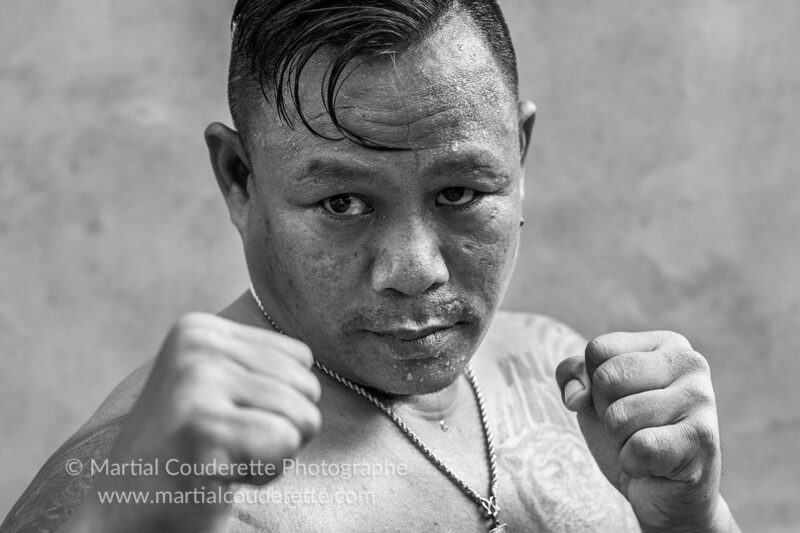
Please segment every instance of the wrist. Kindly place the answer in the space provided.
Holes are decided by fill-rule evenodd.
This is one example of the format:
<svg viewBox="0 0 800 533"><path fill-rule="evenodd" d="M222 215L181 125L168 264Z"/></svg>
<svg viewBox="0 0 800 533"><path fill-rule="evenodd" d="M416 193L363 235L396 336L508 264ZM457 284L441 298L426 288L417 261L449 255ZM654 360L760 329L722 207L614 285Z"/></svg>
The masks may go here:
<svg viewBox="0 0 800 533"><path fill-rule="evenodd" d="M732 514L724 498L720 494L712 522L707 530L707 531L715 533L742 533Z"/></svg>
<svg viewBox="0 0 800 533"><path fill-rule="evenodd" d="M682 524L677 524L667 527L653 527L646 524L640 523L642 533L680 533L684 532L689 533L742 533L723 497L719 494L714 506L707 515L707 518L700 523Z"/></svg>

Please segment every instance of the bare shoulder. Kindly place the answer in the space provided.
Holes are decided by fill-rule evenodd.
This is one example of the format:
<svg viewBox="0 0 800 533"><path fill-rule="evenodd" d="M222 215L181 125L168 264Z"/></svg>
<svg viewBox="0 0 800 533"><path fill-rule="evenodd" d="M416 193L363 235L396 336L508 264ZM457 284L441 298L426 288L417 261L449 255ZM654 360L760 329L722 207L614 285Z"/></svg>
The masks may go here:
<svg viewBox="0 0 800 533"><path fill-rule="evenodd" d="M543 424L555 424L571 432L579 431L574 416L563 407L554 377L557 364L565 358L583 353L586 345L585 339L567 325L553 318L540 314L509 312L498 312L474 360L474 366L481 382L495 400L492 409L498 422L498 442L515 439L535 426Z"/></svg>
<svg viewBox="0 0 800 533"><path fill-rule="evenodd" d="M121 381L109 394L94 413L72 438L79 437L84 433L90 433L99 427L111 421L127 415L139 396L152 370L155 361L154 357L138 368Z"/></svg>
<svg viewBox="0 0 800 533"><path fill-rule="evenodd" d="M497 316L474 360L474 368L485 393L487 405L495 435L502 501L515 520L529 530L560 531L638 531L638 525L628 503L608 482L598 468L581 434L575 415L564 408L555 378L555 368L563 358L583 354L586 344L585 339L568 326L555 319L539 314L500 312Z"/></svg>
<svg viewBox="0 0 800 533"><path fill-rule="evenodd" d="M570 356L583 354L587 343L586 339L566 324L552 317L541 314L502 311L497 314L487 335L486 341L494 348L492 352L498 354L523 351L529 356L535 358L537 362L554 372L558 362Z"/></svg>
<svg viewBox="0 0 800 533"><path fill-rule="evenodd" d="M54 531L82 500L91 483L90 466L92 460L99 462L106 458L124 423L126 416L138 397L150 371L152 363L147 363L128 376L113 390L87 422L60 447L47 460L8 514L0 529L7 532Z"/></svg>

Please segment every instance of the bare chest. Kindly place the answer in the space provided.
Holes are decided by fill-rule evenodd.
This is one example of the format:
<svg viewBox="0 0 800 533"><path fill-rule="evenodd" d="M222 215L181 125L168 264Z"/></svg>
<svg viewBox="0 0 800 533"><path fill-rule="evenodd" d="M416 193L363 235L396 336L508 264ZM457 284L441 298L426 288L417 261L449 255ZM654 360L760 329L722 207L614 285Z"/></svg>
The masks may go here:
<svg viewBox="0 0 800 533"><path fill-rule="evenodd" d="M246 489L243 503L235 507L230 531L252 532L259 531L436 531L487 532L490 526L478 504L439 469L392 424L382 424L360 433L357 429L347 438L329 438L321 441L290 463L280 479L261 489ZM497 438L496 455L500 520L508 525L506 531L623 531L635 529L627 504L605 480L575 430L552 422L533 422L510 432L502 428L504 418L495 416L493 426ZM475 423L470 430L454 435L449 444L431 445L435 453L460 479L481 496L488 496L489 469L481 427ZM423 440L435 443L429 432Z"/></svg>

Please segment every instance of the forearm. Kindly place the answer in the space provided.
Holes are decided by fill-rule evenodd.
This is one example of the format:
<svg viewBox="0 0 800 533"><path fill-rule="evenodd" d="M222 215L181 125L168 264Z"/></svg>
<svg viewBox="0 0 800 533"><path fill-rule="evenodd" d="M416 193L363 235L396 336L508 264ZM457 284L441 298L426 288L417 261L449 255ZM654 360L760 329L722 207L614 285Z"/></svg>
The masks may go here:
<svg viewBox="0 0 800 533"><path fill-rule="evenodd" d="M115 533L138 533L145 531L156 533L228 533L228 504L220 507L197 505L170 504L148 505L100 503L90 496L96 495L96 489L90 489L86 499L56 531L58 533L107 533L111 531Z"/></svg>
<svg viewBox="0 0 800 533"><path fill-rule="evenodd" d="M99 509L92 509L88 502L84 502L84 504L75 509L75 510L68 520L57 529L55 533L100 533L106 529L106 525L103 522L103 518L99 512Z"/></svg>

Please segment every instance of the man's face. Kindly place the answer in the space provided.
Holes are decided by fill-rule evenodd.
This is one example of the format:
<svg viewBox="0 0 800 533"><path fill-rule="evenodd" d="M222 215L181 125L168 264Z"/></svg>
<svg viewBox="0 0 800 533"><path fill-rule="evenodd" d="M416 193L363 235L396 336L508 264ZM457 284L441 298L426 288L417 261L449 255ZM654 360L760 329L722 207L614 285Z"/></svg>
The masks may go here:
<svg viewBox="0 0 800 533"><path fill-rule="evenodd" d="M500 302L512 269L519 237L521 161L516 101L487 47L466 19L454 17L431 37L407 52L367 63L356 70L343 85L338 100L337 114L345 128L382 145L403 150L370 150L348 141L334 142L316 137L300 125L293 130L281 124L274 109L267 102L251 123L252 136L248 141L251 171L246 222L242 231L248 265L255 285L272 316L285 331L309 344L318 360L352 380L392 394L422 394L442 389L457 378L478 346ZM317 131L335 135L321 104L319 87L329 56L322 55L303 72L303 107Z"/></svg>

